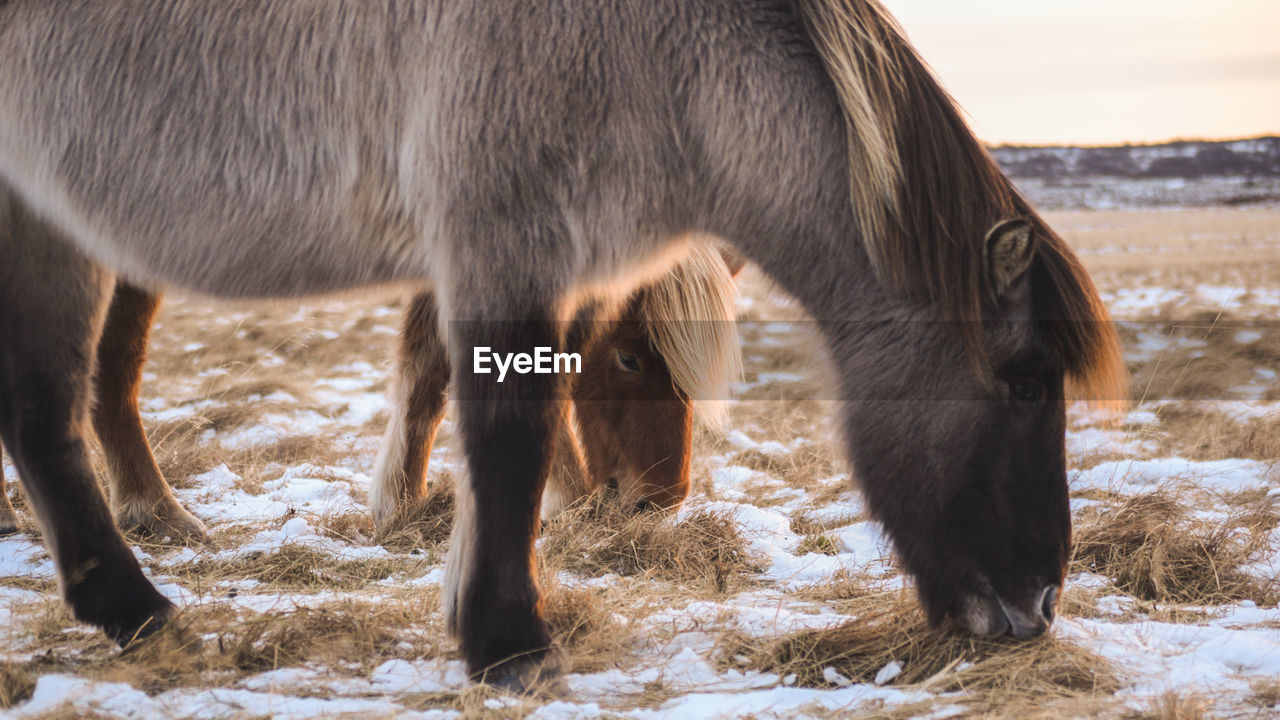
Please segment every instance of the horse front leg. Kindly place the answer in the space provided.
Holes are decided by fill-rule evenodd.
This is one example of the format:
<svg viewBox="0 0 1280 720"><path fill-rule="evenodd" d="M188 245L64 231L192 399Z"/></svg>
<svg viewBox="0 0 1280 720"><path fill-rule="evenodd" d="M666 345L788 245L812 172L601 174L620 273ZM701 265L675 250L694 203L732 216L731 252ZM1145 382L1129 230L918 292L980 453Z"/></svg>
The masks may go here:
<svg viewBox="0 0 1280 720"><path fill-rule="evenodd" d="M509 372L500 383L497 374L476 373L472 363L474 349L488 347L492 354L533 353L537 347L561 348L559 334L548 307L520 322L459 322L451 333L460 427L469 471L456 485L457 505L444 593L446 620L451 633L460 638L462 654L473 678L517 692L532 692L553 682L563 672L564 658L554 646L542 615L542 604L536 577L535 543L539 524L539 506L563 415L565 384L559 375ZM521 310L524 315L532 304L523 304Z"/></svg>
<svg viewBox="0 0 1280 720"><path fill-rule="evenodd" d="M584 441L593 440L580 437L578 430L577 409L574 392L578 378L572 375L564 380L565 394L551 471L548 476L542 500L541 515L542 520L550 520L568 507L586 497L597 488L597 483L590 475L583 445ZM592 343L601 340L604 333L602 329L606 324L601 320L609 314L601 304L593 303L580 309L567 330L564 345L569 352L579 354L585 361ZM599 368L587 364L583 369L584 373L600 372Z"/></svg>
<svg viewBox="0 0 1280 720"><path fill-rule="evenodd" d="M0 357L0 439L12 458L22 482L24 494L37 519L59 574L61 590L76 619L98 626L120 645L157 629L173 611L173 605L149 583L113 521L91 465L86 437L95 349L112 280L107 275L11 200L14 220L7 238L0 228L0 346L6 349Z"/></svg>
<svg viewBox="0 0 1280 720"><path fill-rule="evenodd" d="M151 326L161 301L160 296L119 281L115 285L97 354L93 424L107 460L111 507L117 524L124 530L137 529L158 537L170 536L179 539L201 540L206 537L205 525L177 501L157 465L143 427L138 406L138 396Z"/></svg>
<svg viewBox="0 0 1280 720"><path fill-rule="evenodd" d="M3 474L0 474L0 536L12 534L16 532L18 528L18 519L15 510L10 501L7 490L7 484Z"/></svg>
<svg viewBox="0 0 1280 720"><path fill-rule="evenodd" d="M437 430L444 416L450 372L450 364L437 317L438 310L432 293L420 293L413 298L403 320L396 362L395 380L391 396L391 417L380 449L371 490L370 504L377 530L384 535L418 518L427 495L427 466Z"/></svg>

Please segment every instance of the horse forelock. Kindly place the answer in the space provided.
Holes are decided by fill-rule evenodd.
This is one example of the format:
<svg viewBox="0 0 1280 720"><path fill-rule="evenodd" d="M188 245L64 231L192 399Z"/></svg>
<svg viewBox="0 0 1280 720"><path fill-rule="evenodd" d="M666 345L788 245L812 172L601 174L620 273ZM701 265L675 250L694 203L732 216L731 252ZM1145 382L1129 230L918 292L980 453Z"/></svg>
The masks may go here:
<svg viewBox="0 0 1280 720"><path fill-rule="evenodd" d="M646 331L656 352L664 358L675 384L692 399L696 414L711 426L723 426L727 416L729 385L740 378L742 373L740 343L735 320L735 284L718 251L705 243L696 243L688 257L656 283L646 288L641 301L641 313Z"/></svg>
<svg viewBox="0 0 1280 720"><path fill-rule="evenodd" d="M1117 338L1107 312L1088 275L1064 241L1045 226L1013 188L964 120L960 109L909 44L896 22L877 0L798 0L797 4L811 38L836 89L846 123L852 205L863 243L877 277L892 291L929 300L959 327L968 355L980 371L988 368L982 325L985 297L982 244L994 223L1014 216L1029 216L1039 227L1037 290L1041 319L1049 320L1048 340L1064 362L1073 394L1113 406L1122 401L1127 382Z"/></svg>
<svg viewBox="0 0 1280 720"><path fill-rule="evenodd" d="M1109 313L1089 275L1065 241L1034 215L1038 228L1037 259L1033 267L1032 288L1035 306L1035 317L1054 353L1062 360L1067 377L1068 395L1114 413L1126 407L1129 380L1119 339Z"/></svg>

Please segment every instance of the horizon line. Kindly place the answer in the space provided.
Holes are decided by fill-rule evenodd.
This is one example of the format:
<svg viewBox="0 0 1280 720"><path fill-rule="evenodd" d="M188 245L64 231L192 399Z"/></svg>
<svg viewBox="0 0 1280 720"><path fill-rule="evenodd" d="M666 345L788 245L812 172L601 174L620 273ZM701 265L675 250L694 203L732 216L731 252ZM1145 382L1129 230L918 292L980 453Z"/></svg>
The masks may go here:
<svg viewBox="0 0 1280 720"><path fill-rule="evenodd" d="M1166 140L1150 141L1124 141L1095 143L1000 141L998 142L982 140L983 145L993 149L1002 148L1103 148L1154 147L1184 143L1222 143L1273 140L1280 140L1280 130L1242 136L1227 137L1177 136Z"/></svg>

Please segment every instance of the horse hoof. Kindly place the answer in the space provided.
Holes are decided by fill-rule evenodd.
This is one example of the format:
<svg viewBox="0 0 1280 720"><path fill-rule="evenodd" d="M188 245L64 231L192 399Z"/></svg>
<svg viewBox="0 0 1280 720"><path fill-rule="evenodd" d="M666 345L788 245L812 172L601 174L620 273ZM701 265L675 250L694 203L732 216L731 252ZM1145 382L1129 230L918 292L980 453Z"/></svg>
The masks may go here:
<svg viewBox="0 0 1280 720"><path fill-rule="evenodd" d="M200 543L207 540L207 529L203 523L173 499L167 498L141 511L126 508L117 512L116 519L118 527L127 532L136 533L155 538L171 538L176 541L186 543Z"/></svg>
<svg viewBox="0 0 1280 720"><path fill-rule="evenodd" d="M515 695L544 697L549 698L568 698L569 690L562 677L568 667L568 662L564 653L558 647L553 647L539 653L506 661L480 674L479 681L485 684Z"/></svg>
<svg viewBox="0 0 1280 720"><path fill-rule="evenodd" d="M0 500L4 505L3 509L0 509L0 536L5 536L18 532L18 519L16 514L11 507L8 507L7 498L0 494Z"/></svg>
<svg viewBox="0 0 1280 720"><path fill-rule="evenodd" d="M151 636L166 626L176 612L176 607L167 601L166 606L158 609L149 615L143 616L136 616L133 621L109 627L104 627L104 631L121 649L127 649L133 644Z"/></svg>
<svg viewBox="0 0 1280 720"><path fill-rule="evenodd" d="M176 607L155 589L134 563L132 568L119 562L115 567L108 567L109 563L102 562L83 571L83 576L67 589L66 596L74 617L78 620L98 627L119 646L123 647L136 640L151 635L163 627L176 611Z"/></svg>

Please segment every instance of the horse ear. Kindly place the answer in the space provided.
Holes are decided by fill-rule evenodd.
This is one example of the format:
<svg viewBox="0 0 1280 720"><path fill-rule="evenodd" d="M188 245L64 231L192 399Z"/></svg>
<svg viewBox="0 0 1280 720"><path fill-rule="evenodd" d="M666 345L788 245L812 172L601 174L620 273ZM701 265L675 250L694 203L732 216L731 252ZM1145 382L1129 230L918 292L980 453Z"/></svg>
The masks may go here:
<svg viewBox="0 0 1280 720"><path fill-rule="evenodd" d="M1036 246L1031 223L1022 217L999 222L988 232L984 244L984 268L988 287L994 300L1004 298L1014 284L1026 274L1035 256Z"/></svg>
<svg viewBox="0 0 1280 720"><path fill-rule="evenodd" d="M745 258L724 246L720 246L719 251L729 273L732 278L736 278L747 262Z"/></svg>

